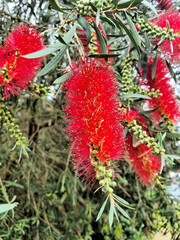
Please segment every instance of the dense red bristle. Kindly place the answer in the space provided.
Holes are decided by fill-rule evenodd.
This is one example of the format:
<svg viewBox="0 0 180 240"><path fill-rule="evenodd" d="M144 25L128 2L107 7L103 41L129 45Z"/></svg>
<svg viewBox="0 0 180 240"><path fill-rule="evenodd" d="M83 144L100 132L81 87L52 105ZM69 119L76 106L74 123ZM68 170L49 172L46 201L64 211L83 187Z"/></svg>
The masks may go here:
<svg viewBox="0 0 180 240"><path fill-rule="evenodd" d="M156 0L157 3L158 1L158 7L161 9L165 9L166 10L170 9L173 5L173 4L172 0Z"/></svg>
<svg viewBox="0 0 180 240"><path fill-rule="evenodd" d="M140 84L151 90L153 87L155 90L159 90L159 92L163 95L156 98L152 98L151 100L148 100L149 106L152 109L159 107L155 112L151 114L151 115L158 124L161 120L161 116L162 114L167 115L167 117L175 123L179 122L180 116L180 109L177 101L175 95L174 90L170 82L171 77L170 79L169 71L167 67L166 63L163 59L159 58L157 60L157 64L158 68L156 71L154 78L152 78L152 72L153 62L154 60L151 56L148 61L149 62L146 80L144 82L141 78L140 83Z"/></svg>
<svg viewBox="0 0 180 240"><path fill-rule="evenodd" d="M42 64L43 58L29 59L23 58L22 56L30 53L35 52L44 48L44 41L42 37L38 31L33 28L23 24L22 25L16 26L9 35L9 36L5 38L4 45L0 47L0 68L6 70L6 77L1 71L0 76L0 84L4 90L4 96L7 100L10 92L13 96L18 94L18 92L22 92L26 87L26 85L34 78Z"/></svg>
<svg viewBox="0 0 180 240"><path fill-rule="evenodd" d="M86 181L95 174L94 168L91 164L91 154L94 150L96 157L100 163L111 161L112 160L120 159L123 152L123 130L120 124L120 114L118 110L118 105L116 80L112 70L107 65L102 65L98 62L94 60L88 61L86 58L85 62L81 61L78 66L76 63L72 67L72 73L64 88L66 92L66 101L65 116L67 120L67 125L66 130L69 136L69 140L73 146L72 148L73 152L74 162L76 169L80 172L84 171L82 175L84 175Z"/></svg>
<svg viewBox="0 0 180 240"><path fill-rule="evenodd" d="M134 170L137 174L139 178L143 185L146 184L150 183L151 185L153 182L153 177L159 173L160 171L161 165L161 161L159 156L152 154L152 148L150 147L148 147L144 144L140 144L136 147L133 147L132 141L132 137L130 134L126 139L126 146L127 154L127 158L132 166Z"/></svg>
<svg viewBox="0 0 180 240"><path fill-rule="evenodd" d="M173 9L175 10L169 10L162 13L156 18L150 23L156 24L159 27L163 28L167 28L167 32L168 30L167 25L167 21L169 22L170 28L174 30L174 33L178 33L179 35L180 29L180 14L177 10ZM163 41L159 46L159 47L161 51L166 57L170 59L171 62L176 63L179 61L180 61L180 36L177 36L174 41L163 40ZM172 48L171 46L172 43Z"/></svg>

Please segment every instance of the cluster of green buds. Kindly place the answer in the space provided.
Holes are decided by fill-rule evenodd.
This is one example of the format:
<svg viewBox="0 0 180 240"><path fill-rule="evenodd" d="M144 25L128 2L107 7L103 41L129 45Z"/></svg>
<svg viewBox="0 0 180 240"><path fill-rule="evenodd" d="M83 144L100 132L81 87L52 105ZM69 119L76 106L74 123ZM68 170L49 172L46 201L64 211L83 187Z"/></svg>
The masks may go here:
<svg viewBox="0 0 180 240"><path fill-rule="evenodd" d="M167 39L169 41L174 41L175 39L178 35L173 33L173 29L169 29L165 27L164 28L156 26L155 24L146 22L143 18L139 18L137 22L139 29L142 32L146 32L149 37L150 35L152 39L158 39L156 38L163 39Z"/></svg>
<svg viewBox="0 0 180 240"><path fill-rule="evenodd" d="M154 91L156 90L153 88L150 90L146 90L138 87L137 92L135 93L143 94L148 96L157 98L158 96L162 96L162 93L159 92L159 90Z"/></svg>
<svg viewBox="0 0 180 240"><path fill-rule="evenodd" d="M131 57L128 56L127 58L123 58L123 60L121 64L122 68L121 73L122 73L122 77L121 80L120 80L123 85L122 90L123 95L136 93L137 94L144 94L151 97L157 97L162 95L161 92L160 94L158 89L156 92L154 88L153 88L150 90L146 90L141 88L135 84L134 85L133 68L132 69L133 59L132 61ZM131 100L133 101L132 98Z"/></svg>
<svg viewBox="0 0 180 240"><path fill-rule="evenodd" d="M24 136L23 138L19 125L15 123L15 119L12 116L9 110L9 108L2 103L0 105L0 118L2 122L3 120L3 127L7 129L10 133L10 137L16 139L16 146L22 146L26 145L24 143L26 139Z"/></svg>
<svg viewBox="0 0 180 240"><path fill-rule="evenodd" d="M91 150L91 154L90 156L91 160L91 164L94 168L96 175L96 179L98 180L103 192L113 193L113 187L116 187L117 184L116 183L113 179L112 181L113 175L113 171L111 167L111 163L108 161L103 163L99 161L96 156L96 150Z"/></svg>
<svg viewBox="0 0 180 240"><path fill-rule="evenodd" d="M32 88L32 92L33 92L39 95L48 95L46 94L51 93L50 87L47 87L42 84L38 85L35 83L34 82Z"/></svg>
<svg viewBox="0 0 180 240"><path fill-rule="evenodd" d="M96 13L93 8L92 5L94 5L98 10L99 8L101 12L103 8L104 7L108 7L108 5L113 1L111 0L78 0L77 3L77 7L76 9L79 14L86 16L96 17Z"/></svg>
<svg viewBox="0 0 180 240"><path fill-rule="evenodd" d="M127 56L129 57L123 58L121 65L122 68L121 73L122 75L121 80L120 80L123 85L122 90L121 88L123 95L130 94L134 93L136 91L137 87L134 83L134 78L132 72L133 68L132 67L133 62L131 58L131 57Z"/></svg>
<svg viewBox="0 0 180 240"><path fill-rule="evenodd" d="M133 122L127 123L127 126L130 132L137 136L140 141L141 144L145 143L147 147L152 147L152 152L155 154L164 154L165 150L161 148L161 146L155 141L154 137L149 137L146 131L143 130L142 126L138 125L136 120L131 121Z"/></svg>
<svg viewBox="0 0 180 240"><path fill-rule="evenodd" d="M174 132L174 128L175 124L174 124L173 120L169 119L169 116L165 114L162 114L161 117L163 119L163 123L165 123L167 128L170 132Z"/></svg>
<svg viewBox="0 0 180 240"><path fill-rule="evenodd" d="M89 53L92 54L97 54L98 50L98 48L95 44L97 40L96 35L93 33L91 33L91 43L87 46L89 46Z"/></svg>

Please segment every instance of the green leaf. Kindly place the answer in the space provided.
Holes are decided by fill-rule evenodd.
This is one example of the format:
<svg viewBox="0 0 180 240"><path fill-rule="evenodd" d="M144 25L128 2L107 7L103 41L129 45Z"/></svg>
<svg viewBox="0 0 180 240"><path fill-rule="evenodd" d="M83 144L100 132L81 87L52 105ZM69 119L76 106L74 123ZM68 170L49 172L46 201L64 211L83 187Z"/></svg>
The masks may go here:
<svg viewBox="0 0 180 240"><path fill-rule="evenodd" d="M180 156L167 154L166 156L173 159L180 159Z"/></svg>
<svg viewBox="0 0 180 240"><path fill-rule="evenodd" d="M141 43L140 38L135 26L131 19L125 11L125 15L127 19L128 23L128 24L133 35L135 40L136 40L138 46L139 45L140 47Z"/></svg>
<svg viewBox="0 0 180 240"><path fill-rule="evenodd" d="M100 9L98 7L96 14L96 25L99 26L100 20Z"/></svg>
<svg viewBox="0 0 180 240"><path fill-rule="evenodd" d="M120 202L126 205L130 205L129 204L127 201L120 197L115 194L112 195Z"/></svg>
<svg viewBox="0 0 180 240"><path fill-rule="evenodd" d="M67 46L66 46L58 52L45 67L37 74L38 77L42 76L46 74L53 68L57 65L64 55L67 49Z"/></svg>
<svg viewBox="0 0 180 240"><path fill-rule="evenodd" d="M155 112L159 107L159 106L151 110L144 111L140 111L140 114L147 114Z"/></svg>
<svg viewBox="0 0 180 240"><path fill-rule="evenodd" d="M18 204L16 201L15 203L7 204L0 204L0 214L5 212L9 212L7 211L14 209Z"/></svg>
<svg viewBox="0 0 180 240"><path fill-rule="evenodd" d="M63 38L65 42L70 43L72 38L73 38L74 35L76 31L76 25L74 25L64 36Z"/></svg>
<svg viewBox="0 0 180 240"><path fill-rule="evenodd" d="M93 19L94 27L94 28L96 32L97 37L101 50L103 54L106 54L107 52L105 40L101 32L97 26L94 20Z"/></svg>
<svg viewBox="0 0 180 240"><path fill-rule="evenodd" d="M169 32L170 30L170 25L168 20L166 18L166 25Z"/></svg>
<svg viewBox="0 0 180 240"><path fill-rule="evenodd" d="M61 44L62 43L64 45L65 45L69 46L67 42L65 41L61 35L57 35L59 36L57 37Z"/></svg>
<svg viewBox="0 0 180 240"><path fill-rule="evenodd" d="M66 73L68 74L65 74L58 78L52 83L54 84L58 84L63 82L67 80L69 75L70 75L70 73Z"/></svg>
<svg viewBox="0 0 180 240"><path fill-rule="evenodd" d="M104 13L102 17L101 15L101 19L105 22L106 22L110 25L114 27L115 27L115 25L112 19L110 18Z"/></svg>
<svg viewBox="0 0 180 240"><path fill-rule="evenodd" d="M165 160L171 164L171 165L175 165L175 163L171 160L170 159L165 157Z"/></svg>
<svg viewBox="0 0 180 240"><path fill-rule="evenodd" d="M9 181L5 181L6 188L7 187L14 186L19 188L24 189L24 186L20 184L19 184L16 182Z"/></svg>
<svg viewBox="0 0 180 240"><path fill-rule="evenodd" d="M111 204L109 214L109 226L111 227L113 222L114 216L114 209L115 211L114 206L111 202Z"/></svg>
<svg viewBox="0 0 180 240"><path fill-rule="evenodd" d="M147 99L151 99L149 96L140 94L124 94L126 95L122 95L120 98L124 99L129 98L140 98Z"/></svg>
<svg viewBox="0 0 180 240"><path fill-rule="evenodd" d="M140 56L140 52L139 47L135 39L134 38L134 37L131 31L127 28L123 22L113 19L113 20L117 27L121 30L121 27L124 29L132 42L138 53Z"/></svg>
<svg viewBox="0 0 180 240"><path fill-rule="evenodd" d="M151 76L153 80L154 78L156 73L157 59L157 53L156 55L153 62L152 71Z"/></svg>
<svg viewBox="0 0 180 240"><path fill-rule="evenodd" d="M165 165L165 160L164 156L161 155L161 162L160 175L162 172L163 168Z"/></svg>
<svg viewBox="0 0 180 240"><path fill-rule="evenodd" d="M107 197L100 210L96 219L96 221L98 221L102 215L102 214L104 211L108 198L109 197Z"/></svg>
<svg viewBox="0 0 180 240"><path fill-rule="evenodd" d="M115 206L121 214L125 217L129 219L130 218L128 214L117 204Z"/></svg>
<svg viewBox="0 0 180 240"><path fill-rule="evenodd" d="M119 9L132 7L137 6L140 2L141 4L142 0L122 0L120 1L119 2L117 8Z"/></svg>
<svg viewBox="0 0 180 240"><path fill-rule="evenodd" d="M166 60L166 64L172 77L173 77L176 82L177 82L176 75L173 70L173 69L170 63Z"/></svg>
<svg viewBox="0 0 180 240"><path fill-rule="evenodd" d="M132 207L130 207L129 203L122 198L114 194L112 195L115 197L116 201L120 202L119 203L127 208L131 209L135 209Z"/></svg>
<svg viewBox="0 0 180 240"><path fill-rule="evenodd" d="M165 135L169 138L174 139L180 139L180 133L167 133L167 135Z"/></svg>
<svg viewBox="0 0 180 240"><path fill-rule="evenodd" d="M151 9L155 14L157 17L158 15L156 8L148 1L146 0L143 0L142 3L143 4L147 7Z"/></svg>
<svg viewBox="0 0 180 240"><path fill-rule="evenodd" d="M39 51L29 54L25 55L22 56L29 59L33 58L37 58L45 56L54 52L62 48L71 42L71 40L74 35L76 30L76 26L74 26L64 35L63 39L62 36L61 38L65 42L63 43L62 43L58 41L55 44L48 46L48 48L43 49Z"/></svg>
<svg viewBox="0 0 180 240"><path fill-rule="evenodd" d="M60 12L63 12L65 11L62 11L61 6L60 8L59 4L57 0L49 0L49 2L52 8Z"/></svg>
<svg viewBox="0 0 180 240"><path fill-rule="evenodd" d="M42 57L52 53L58 50L58 48L55 48L50 47L43 49L36 52L21 56L28 59L29 59Z"/></svg>
<svg viewBox="0 0 180 240"><path fill-rule="evenodd" d="M113 4L115 5L115 8L117 8L118 2L118 0L113 0Z"/></svg>
<svg viewBox="0 0 180 240"><path fill-rule="evenodd" d="M87 44L89 44L91 39L91 29L89 24L85 18L86 17L84 17L80 15L79 16L77 20L77 21L82 27L85 31L87 38Z"/></svg>

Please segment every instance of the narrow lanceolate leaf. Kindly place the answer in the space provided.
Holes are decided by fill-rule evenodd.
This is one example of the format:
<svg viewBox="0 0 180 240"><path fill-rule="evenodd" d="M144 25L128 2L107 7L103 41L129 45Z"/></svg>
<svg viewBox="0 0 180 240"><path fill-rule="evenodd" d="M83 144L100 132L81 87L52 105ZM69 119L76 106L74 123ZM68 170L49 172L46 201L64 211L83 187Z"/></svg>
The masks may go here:
<svg viewBox="0 0 180 240"><path fill-rule="evenodd" d="M54 9L60 12L63 12L65 11L62 11L61 6L60 8L59 4L57 0L49 0L50 6Z"/></svg>
<svg viewBox="0 0 180 240"><path fill-rule="evenodd" d="M173 69L170 63L166 60L166 64L172 77L173 77L176 82L177 82L176 75L173 70Z"/></svg>
<svg viewBox="0 0 180 240"><path fill-rule="evenodd" d="M65 42L66 41L68 43L70 43L72 38L73 38L74 35L76 31L76 26L73 26L64 36L63 38Z"/></svg>
<svg viewBox="0 0 180 240"><path fill-rule="evenodd" d="M76 30L76 26L74 26L64 35L63 39L62 37L60 37L63 42L63 43L59 41L58 40L55 44L48 46L48 48L43 49L33 53L22 56L25 58L28 58L29 59L42 57L52 53L60 49L65 47L66 45L70 43L72 38L74 35Z"/></svg>
<svg viewBox="0 0 180 240"><path fill-rule="evenodd" d="M129 205L129 203L122 198L118 196L115 194L112 195L120 202L126 205Z"/></svg>
<svg viewBox="0 0 180 240"><path fill-rule="evenodd" d="M109 226L111 227L113 222L114 216L114 209L115 211L114 206L115 205L111 204L109 214Z"/></svg>
<svg viewBox="0 0 180 240"><path fill-rule="evenodd" d="M100 210L96 219L97 222L100 218L101 218L102 214L104 211L108 198L109 197L107 197Z"/></svg>
<svg viewBox="0 0 180 240"><path fill-rule="evenodd" d="M128 24L133 35L138 45L142 44L141 43L139 35L134 24L131 19L125 11L125 15L128 22Z"/></svg>
<svg viewBox="0 0 180 240"><path fill-rule="evenodd" d="M161 155L161 162L160 175L162 172L163 168L165 165L165 157Z"/></svg>
<svg viewBox="0 0 180 240"><path fill-rule="evenodd" d="M9 212L7 211L14 209L18 204L16 201L15 203L7 204L0 204L0 214L5 212Z"/></svg>
<svg viewBox="0 0 180 240"><path fill-rule="evenodd" d="M150 1L145 0L143 0L142 3L144 5L149 8L154 12L157 17L158 15L156 8L149 2Z"/></svg>
<svg viewBox="0 0 180 240"><path fill-rule="evenodd" d="M156 73L157 59L157 53L156 56L155 56L152 68L152 77L151 75L152 79L154 78Z"/></svg>
<svg viewBox="0 0 180 240"><path fill-rule="evenodd" d="M137 51L140 56L140 51L139 46L137 42L134 38L133 34L132 34L131 30L130 30L126 27L124 23L118 20L113 19L113 21L120 30L122 29L120 28L123 28L129 37Z"/></svg>
<svg viewBox="0 0 180 240"><path fill-rule="evenodd" d="M66 74L65 74L58 78L52 83L54 84L59 84L67 80L69 75L69 73L68 73Z"/></svg>
<svg viewBox="0 0 180 240"><path fill-rule="evenodd" d="M89 44L91 39L91 29L89 24L85 18L86 17L84 17L81 15L80 14L77 20L78 22L82 27L85 31L87 39L87 44Z"/></svg>
<svg viewBox="0 0 180 240"><path fill-rule="evenodd" d="M129 219L129 215L117 204L115 206L120 213L125 217Z"/></svg>
<svg viewBox="0 0 180 240"><path fill-rule="evenodd" d="M94 20L93 19L94 24L94 28L96 32L97 37L101 50L103 54L106 54L107 52L105 40L101 32L97 26Z"/></svg>
<svg viewBox="0 0 180 240"><path fill-rule="evenodd" d="M165 160L172 165L175 165L175 163L170 159L166 157Z"/></svg>
<svg viewBox="0 0 180 240"><path fill-rule="evenodd" d="M126 94L120 97L123 99L130 98L140 98L147 99L151 99L149 96L140 94Z"/></svg>
<svg viewBox="0 0 180 240"><path fill-rule="evenodd" d="M169 32L170 30L170 25L168 20L166 18L166 25L168 29Z"/></svg>
<svg viewBox="0 0 180 240"><path fill-rule="evenodd" d="M50 47L43 49L36 52L30 54L24 55L22 57L30 59L42 57L52 53L58 50L58 48L53 48Z"/></svg>
<svg viewBox="0 0 180 240"><path fill-rule="evenodd" d="M180 156L167 154L166 156L173 159L180 159Z"/></svg>
<svg viewBox="0 0 180 240"><path fill-rule="evenodd" d="M39 77L44 75L46 74L57 65L64 55L66 51L67 47L66 45L64 48L59 51L56 55L57 56L54 56L48 64L39 72L37 76Z"/></svg>
<svg viewBox="0 0 180 240"><path fill-rule="evenodd" d="M130 209L135 209L132 207L130 207L129 203L122 198L114 194L112 195L114 196L116 201L117 201L122 205Z"/></svg>

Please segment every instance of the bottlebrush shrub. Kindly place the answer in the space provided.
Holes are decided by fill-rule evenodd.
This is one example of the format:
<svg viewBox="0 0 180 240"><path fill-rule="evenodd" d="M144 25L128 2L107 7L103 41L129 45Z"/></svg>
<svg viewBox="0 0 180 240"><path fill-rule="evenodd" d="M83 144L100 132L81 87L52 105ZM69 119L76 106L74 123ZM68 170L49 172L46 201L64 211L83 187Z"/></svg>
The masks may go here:
<svg viewBox="0 0 180 240"><path fill-rule="evenodd" d="M37 73L43 62L43 58L29 59L23 58L22 55L31 54L29 53L35 52L44 48L45 49L44 40L39 32L35 28L22 24L23 25L16 26L9 35L9 36L5 38L4 45L0 47L0 66L1 70L0 75L0 84L4 91L4 96L6 99L9 98L9 92L14 96L20 94L17 92L22 92L26 87L27 84L32 81L33 78Z"/></svg>
<svg viewBox="0 0 180 240"><path fill-rule="evenodd" d="M154 154L152 154L152 147L148 147L143 143L144 144L140 144L136 147L133 147L132 135L129 135L126 139L126 143L127 159L130 163L137 174L139 178L143 185L148 184L152 184L157 175L160 171L161 166L161 162L160 157Z"/></svg>
<svg viewBox="0 0 180 240"><path fill-rule="evenodd" d="M145 81L140 78L140 84L145 86L146 88L151 89L159 90L160 95L156 98L151 97L153 98L150 100L148 100L149 108L153 109L159 107L155 112L151 114L152 117L157 124L162 120L162 115L166 115L173 123L177 123L180 118L180 111L177 100L176 99L173 87L170 83L170 78L169 71L167 67L166 63L163 59L159 58L157 59L157 63L158 69L155 74L154 78L152 78L152 69L154 60L151 56L148 61L149 62L148 67L146 80Z"/></svg>
<svg viewBox="0 0 180 240"><path fill-rule="evenodd" d="M80 174L80 176L84 176L84 182L92 181L94 183L97 176L95 165L99 164L108 164L110 169L111 160L120 160L123 153L123 129L119 122L120 122L120 113L118 110L118 103L117 92L118 90L116 86L117 82L113 73L113 72L108 65L103 65L99 62L95 60L90 60L86 59L85 62L81 60L79 64L74 64L71 68L72 72L69 78L65 84L64 89L66 92L66 99L65 116L67 120L67 125L66 130L68 134L71 145L71 149L73 152L73 160L75 167Z"/></svg>
<svg viewBox="0 0 180 240"><path fill-rule="evenodd" d="M167 22L168 20L171 29L174 30L174 34L178 34L178 38L177 36L174 41L168 41L166 38L159 46L159 47L162 52L166 57L170 59L171 62L176 63L179 61L180 61L180 34L179 36L180 28L180 13L176 10L169 10L162 13L158 16L159 17L150 22L154 24L155 24L159 27L163 28L167 28L167 32L168 31Z"/></svg>

